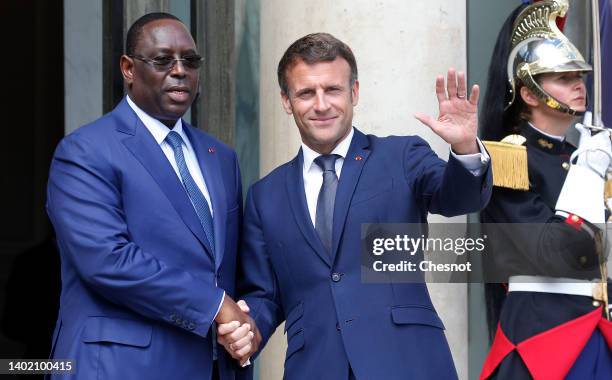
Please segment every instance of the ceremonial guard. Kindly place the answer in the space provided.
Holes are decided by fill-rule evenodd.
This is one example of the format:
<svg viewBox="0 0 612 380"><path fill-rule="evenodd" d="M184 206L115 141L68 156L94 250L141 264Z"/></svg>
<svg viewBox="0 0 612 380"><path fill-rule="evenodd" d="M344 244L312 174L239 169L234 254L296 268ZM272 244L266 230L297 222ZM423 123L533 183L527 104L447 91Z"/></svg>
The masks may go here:
<svg viewBox="0 0 612 380"><path fill-rule="evenodd" d="M565 141L565 134L577 117L585 115L587 92L582 76L593 69L557 26L557 18L564 16L568 9L568 0L549 0L519 6L507 19L498 37L489 70L489 79L480 122L492 160L495 187L490 203L481 214L482 227L488 235L486 274L493 283L487 285L488 317L493 343L480 375L480 379L612 379L612 325L609 321L605 251L605 223L604 182L612 157L609 130L592 126L588 115L576 127L580 133L578 148Z"/></svg>

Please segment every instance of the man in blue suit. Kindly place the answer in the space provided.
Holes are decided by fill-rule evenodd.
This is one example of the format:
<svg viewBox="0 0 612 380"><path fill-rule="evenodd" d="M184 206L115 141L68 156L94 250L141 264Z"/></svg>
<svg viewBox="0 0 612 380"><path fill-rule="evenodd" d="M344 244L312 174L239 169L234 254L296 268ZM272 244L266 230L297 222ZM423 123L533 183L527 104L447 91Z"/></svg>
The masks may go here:
<svg viewBox="0 0 612 380"><path fill-rule="evenodd" d="M142 16L127 32L126 51L120 63L128 94L112 112L70 134L58 146L51 167L48 188L48 212L55 229L62 262L62 289L59 315L53 339L51 358L72 359L76 377L82 379L235 379L237 364L214 340L213 322L241 321L237 334L247 337L240 346L249 350L252 333L245 334L254 324L231 298L235 289L236 257L242 211L240 174L235 151L181 119L196 97L201 60L193 39L184 25L171 14L155 13ZM239 353L233 353L235 358L244 361Z"/></svg>
<svg viewBox="0 0 612 380"><path fill-rule="evenodd" d="M302 140L301 149L293 160L281 166L252 186L247 197L242 251L238 279L239 294L246 300L264 343L283 320L288 341L285 363L285 379L451 379L457 377L441 320L434 309L424 283L404 283L366 284L361 281L361 223L425 223L428 212L449 216L478 211L488 202L492 185L488 157L476 137L478 86L468 98L464 74L449 70L446 89L442 75L435 80L441 115L437 120L419 113L418 118L451 145L452 153L447 163L438 158L423 139L414 136L381 138L364 134L352 126L353 107L357 105L359 94L356 61L349 47L329 34L319 33L303 37L290 46L279 63L278 74L284 110L295 118ZM219 325L220 335L232 330L229 324Z"/></svg>

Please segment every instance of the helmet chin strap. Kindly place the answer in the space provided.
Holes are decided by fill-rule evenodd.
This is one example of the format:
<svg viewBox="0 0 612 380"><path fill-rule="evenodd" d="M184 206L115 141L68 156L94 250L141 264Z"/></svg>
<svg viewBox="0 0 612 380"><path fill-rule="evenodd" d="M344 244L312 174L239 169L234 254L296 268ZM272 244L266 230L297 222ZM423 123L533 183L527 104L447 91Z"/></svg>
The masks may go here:
<svg viewBox="0 0 612 380"><path fill-rule="evenodd" d="M578 111L570 107L566 104L560 101L545 91L534 79L530 71L528 64L524 63L518 67L518 76L525 85L528 88L549 107L555 110L575 116L583 116L586 111Z"/></svg>

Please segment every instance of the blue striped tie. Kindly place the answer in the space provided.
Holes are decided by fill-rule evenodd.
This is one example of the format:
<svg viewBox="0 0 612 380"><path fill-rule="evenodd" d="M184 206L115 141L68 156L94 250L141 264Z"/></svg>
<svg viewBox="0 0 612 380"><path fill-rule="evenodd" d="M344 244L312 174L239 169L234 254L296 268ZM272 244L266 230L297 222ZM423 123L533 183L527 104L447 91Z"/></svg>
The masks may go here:
<svg viewBox="0 0 612 380"><path fill-rule="evenodd" d="M191 201L198 216L207 238L211 250L214 256L214 236L213 221L208 202L196 184L187 167L182 148L183 141L180 135L174 131L170 131L165 139L172 147L183 185Z"/></svg>

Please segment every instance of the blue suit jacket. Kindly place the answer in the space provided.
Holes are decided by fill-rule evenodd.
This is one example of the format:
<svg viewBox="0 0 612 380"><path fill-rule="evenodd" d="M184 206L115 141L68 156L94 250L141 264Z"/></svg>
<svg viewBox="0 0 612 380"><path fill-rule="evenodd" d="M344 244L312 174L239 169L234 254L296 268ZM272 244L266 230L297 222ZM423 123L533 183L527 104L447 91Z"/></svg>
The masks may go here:
<svg viewBox="0 0 612 380"><path fill-rule="evenodd" d="M57 148L51 167L48 188L48 212L55 229L62 262L62 288L59 315L53 339L52 357L75 360L78 379L177 379L210 378L213 360L211 325L221 300L223 289L232 295L235 289L236 256L242 211L240 175L235 152L219 141L183 122L183 126L195 151L211 196L214 215L215 249L219 258L216 262L204 243L205 233L181 182L156 141L124 99L113 111L90 124L82 127L63 139ZM234 379L234 364L220 348L219 366L223 379Z"/></svg>
<svg viewBox="0 0 612 380"><path fill-rule="evenodd" d="M335 201L332 258L326 253L309 217L303 182L303 161L301 152L291 161L281 166L252 186L247 197L242 256L238 277L240 294L248 303L265 342L283 320L288 341L285 363L285 378L290 379L347 379L349 362L357 379L453 379L456 374L449 348L444 335L444 327L431 302L425 284L420 283L366 284L361 281L360 257L361 223L425 223L428 212L451 216L477 211L486 205L492 188L490 167L483 176L474 176L452 157L448 164L437 157L424 140L417 137L395 137L379 138L356 131L341 172Z"/></svg>

